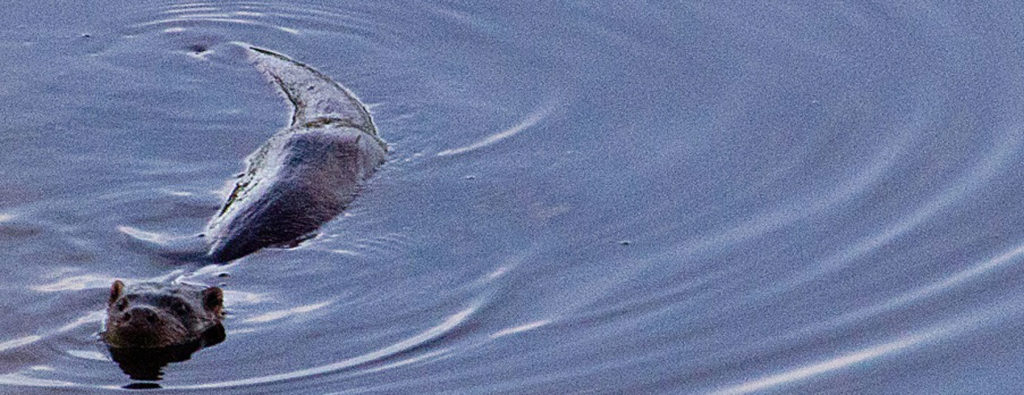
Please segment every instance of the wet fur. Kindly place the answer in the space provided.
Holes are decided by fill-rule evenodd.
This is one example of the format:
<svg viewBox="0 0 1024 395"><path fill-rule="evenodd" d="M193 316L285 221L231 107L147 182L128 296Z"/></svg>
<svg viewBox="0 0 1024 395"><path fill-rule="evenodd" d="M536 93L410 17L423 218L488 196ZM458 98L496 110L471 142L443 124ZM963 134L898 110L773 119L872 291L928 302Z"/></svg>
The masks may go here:
<svg viewBox="0 0 1024 395"><path fill-rule="evenodd" d="M314 69L271 51L250 47L250 57L256 68L278 87L293 106L292 121L290 126L278 132L246 159L246 169L239 177L223 206L208 223L200 241L204 250L200 258L218 262L234 260L268 246L288 244L307 237L324 223L338 215L356 196L360 182L372 174L386 159L386 145L380 138L368 112L359 100L348 90Z"/></svg>
<svg viewBox="0 0 1024 395"><path fill-rule="evenodd" d="M185 344L199 340L205 332L219 325L223 314L223 293L219 288L185 284L139 283L127 286L119 280L112 284L108 302L106 328L102 335L108 345L117 348L160 348Z"/></svg>
<svg viewBox="0 0 1024 395"><path fill-rule="evenodd" d="M225 262L245 256L262 248L302 239L339 214L355 198L361 181L371 176L386 159L386 144L379 138L368 111L351 92L314 69L271 51L250 47L250 56L255 66L277 86L293 106L292 124L277 133L246 158L246 169L237 179L226 201L208 223L205 232L197 237L181 238L164 243L156 243L161 254L177 258ZM205 288L186 284L138 283L128 287L116 280L111 288L106 329L103 336L108 345L117 348L159 348L182 345L197 341L212 328L221 328L222 292L216 287ZM143 242L149 241L146 233L125 227L123 231Z"/></svg>
<svg viewBox="0 0 1024 395"><path fill-rule="evenodd" d="M278 133L248 158L246 171L237 182L225 205L209 223L205 234L211 244L208 254L213 261L229 261L248 254L263 247L288 242L302 237L314 231L323 223L335 217L355 198L360 181L368 177L384 160L384 152L375 141L360 130L350 127L325 124L315 127L289 128Z"/></svg>

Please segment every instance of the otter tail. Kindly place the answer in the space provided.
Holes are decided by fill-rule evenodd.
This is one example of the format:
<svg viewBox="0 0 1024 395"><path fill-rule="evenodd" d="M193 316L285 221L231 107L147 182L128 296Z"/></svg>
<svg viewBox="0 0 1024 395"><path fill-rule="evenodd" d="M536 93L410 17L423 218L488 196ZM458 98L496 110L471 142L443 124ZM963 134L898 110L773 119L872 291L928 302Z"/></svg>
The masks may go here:
<svg viewBox="0 0 1024 395"><path fill-rule="evenodd" d="M368 111L356 97L348 90L321 73L305 65L278 53L249 45L249 57L256 67L279 87L293 105L292 126L312 126L338 122L359 129L373 136L378 136Z"/></svg>

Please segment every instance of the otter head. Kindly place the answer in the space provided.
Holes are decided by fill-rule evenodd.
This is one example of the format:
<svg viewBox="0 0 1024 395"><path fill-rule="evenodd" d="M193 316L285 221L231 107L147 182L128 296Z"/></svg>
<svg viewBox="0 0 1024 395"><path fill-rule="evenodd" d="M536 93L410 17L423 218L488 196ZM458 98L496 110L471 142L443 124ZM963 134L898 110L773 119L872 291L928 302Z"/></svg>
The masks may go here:
<svg viewBox="0 0 1024 395"><path fill-rule="evenodd" d="M102 337L111 348L157 348L181 345L199 341L204 332L218 326L223 314L223 294L220 288L181 284L141 283L127 286L117 279L111 286L108 304L106 329Z"/></svg>

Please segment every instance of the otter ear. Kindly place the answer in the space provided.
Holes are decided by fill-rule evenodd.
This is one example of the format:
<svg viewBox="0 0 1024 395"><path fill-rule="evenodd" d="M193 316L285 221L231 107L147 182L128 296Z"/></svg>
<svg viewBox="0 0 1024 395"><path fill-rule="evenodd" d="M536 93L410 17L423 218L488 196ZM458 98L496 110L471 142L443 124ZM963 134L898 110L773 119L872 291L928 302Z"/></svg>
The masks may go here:
<svg viewBox="0 0 1024 395"><path fill-rule="evenodd" d="M110 289L110 295L109 299L108 304L113 304L123 293L124 287L124 283L119 280L115 280L112 285Z"/></svg>
<svg viewBox="0 0 1024 395"><path fill-rule="evenodd" d="M223 291L218 287L211 287L203 290L203 304L204 308L217 314L221 313L223 306Z"/></svg>

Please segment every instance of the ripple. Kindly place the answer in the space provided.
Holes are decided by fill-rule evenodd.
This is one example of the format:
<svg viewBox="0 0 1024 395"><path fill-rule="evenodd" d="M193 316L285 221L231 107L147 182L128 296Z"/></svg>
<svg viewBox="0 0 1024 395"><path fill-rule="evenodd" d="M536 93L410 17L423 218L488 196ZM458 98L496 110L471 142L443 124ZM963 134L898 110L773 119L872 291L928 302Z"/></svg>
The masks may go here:
<svg viewBox="0 0 1024 395"><path fill-rule="evenodd" d="M437 153L438 157L452 156L474 151L491 146L499 142L512 137L527 129L532 127L547 117L557 104L550 100L547 104L529 114L522 120L512 127L486 137L478 141L462 147L447 149Z"/></svg>
<svg viewBox="0 0 1024 395"><path fill-rule="evenodd" d="M853 367L869 361L894 355L930 343L950 340L955 336L1009 319L1021 312L1020 301L1015 299L997 304L986 309L976 309L968 312L966 316L951 320L881 344L873 345L839 355L832 358L768 375L713 391L716 394L741 394L773 389L834 371Z"/></svg>
<svg viewBox="0 0 1024 395"><path fill-rule="evenodd" d="M32 286L30 289L40 292L59 292L76 291L94 288L104 288L113 282L113 278L104 275L88 274L75 276L63 277L54 282L50 283Z"/></svg>
<svg viewBox="0 0 1024 395"><path fill-rule="evenodd" d="M292 316L298 315L311 312L322 309L331 305L333 303L328 301L319 303L309 304L288 309L265 312L255 316L250 317L241 322L245 323L264 323L278 320Z"/></svg>
<svg viewBox="0 0 1024 395"><path fill-rule="evenodd" d="M55 330L48 331L41 334L29 335L5 341L0 341L0 352L6 353L14 350L32 345L61 334L66 333L86 325L97 324L103 320L106 314L101 311L92 311ZM0 383L4 380L0 378Z"/></svg>
<svg viewBox="0 0 1024 395"><path fill-rule="evenodd" d="M770 293L774 294L786 291L824 275L838 271L848 266L857 259L885 245L912 230L943 211L964 200L972 193L985 186L1009 164L1019 150L1022 140L1022 133L1008 133L1005 140L997 142L992 150L976 165L934 198L924 204L907 216L900 218L883 228L881 232L864 237L838 252L822 260L819 265L809 270L801 272L795 277L773 288Z"/></svg>
<svg viewBox="0 0 1024 395"><path fill-rule="evenodd" d="M837 183L830 189L809 194L812 198L791 203L762 214L725 229L713 232L686 243L665 254L691 258L703 254L711 254L726 250L729 246L767 234L804 218L808 218L855 199L886 177L901 157L913 147L913 142L918 132L926 126L927 120L919 117L914 123L898 128L898 132L881 145L875 156L865 161L870 164L852 176Z"/></svg>
<svg viewBox="0 0 1024 395"><path fill-rule="evenodd" d="M279 382L332 373L352 368L374 362L379 362L412 350L441 338L452 332L466 321L483 306L483 300L478 300L467 308L448 317L441 323L418 334L378 350L325 365L283 373L237 380L193 385L173 386L163 387L170 389L206 389L238 387ZM400 366L404 363L396 363L391 366Z"/></svg>
<svg viewBox="0 0 1024 395"><path fill-rule="evenodd" d="M239 18L217 17L210 15L191 15L187 17L173 18L136 25L135 27L159 26L168 25L186 25L197 24L203 22L248 25L273 28L293 35L301 35L299 30L287 27L273 25L260 21ZM176 26L164 30L180 28L180 26Z"/></svg>
<svg viewBox="0 0 1024 395"><path fill-rule="evenodd" d="M932 283L918 287L891 298L881 303L845 314L817 325L811 325L782 338L782 340L804 338L811 337L824 331L841 327L845 325L862 321L885 312L892 312L901 307L950 291L954 288L1013 263L1020 264L1024 254L1024 243L1010 250L990 259L985 260Z"/></svg>
<svg viewBox="0 0 1024 395"><path fill-rule="evenodd" d="M541 320L501 330L490 335L490 339L495 339L506 336L520 333L536 329L547 325L551 323L551 320Z"/></svg>
<svg viewBox="0 0 1024 395"><path fill-rule="evenodd" d="M36 335L32 335L23 337L0 342L0 351L7 351L15 348L19 348L36 342L42 339L42 336Z"/></svg>
<svg viewBox="0 0 1024 395"><path fill-rule="evenodd" d="M23 387L48 387L52 388L73 387L84 387L73 382L49 379L44 379L36 378L17 373L9 373L7 374L0 374L0 384ZM112 388L110 387L102 387L105 388Z"/></svg>
<svg viewBox="0 0 1024 395"><path fill-rule="evenodd" d="M407 250L410 246L415 245L415 238L407 234L394 232L390 232L376 236L351 240L346 239L347 234L341 233L327 233L320 236L316 245L310 247L313 249L343 256L358 257L365 257L396 258ZM328 224L324 230L330 232L334 226Z"/></svg>
<svg viewBox="0 0 1024 395"><path fill-rule="evenodd" d="M847 367L873 359L904 350L910 347L939 336L938 332L905 337L892 342L870 347L806 366L779 373L715 391L714 394L742 394L760 391L802 380L831 371Z"/></svg>
<svg viewBox="0 0 1024 395"><path fill-rule="evenodd" d="M100 352L93 350L68 350L67 353L72 356L77 358L89 360L108 362L112 360L106 355Z"/></svg>
<svg viewBox="0 0 1024 395"><path fill-rule="evenodd" d="M233 10L238 4L228 4L188 8L174 8L158 12L157 15L169 15L169 17L135 24L132 28L141 30L160 29L166 32L174 32L183 31L185 27L206 24L233 24L254 26L273 29L293 35L300 35L301 31L295 28L279 25L274 22L263 20L269 14L264 12L244 10Z"/></svg>
<svg viewBox="0 0 1024 395"><path fill-rule="evenodd" d="M305 4L301 7L274 4L243 2L220 2L216 3L184 5L173 5L162 8L136 11L141 20L129 26L130 35L153 31L159 31L167 33L178 33L202 27L223 27L229 30L242 30L231 27L254 27L258 29L284 33L292 37L297 37L316 30L352 30L369 33L379 30L380 26L374 29L367 15L356 11L354 7L341 8L318 5Z"/></svg>

